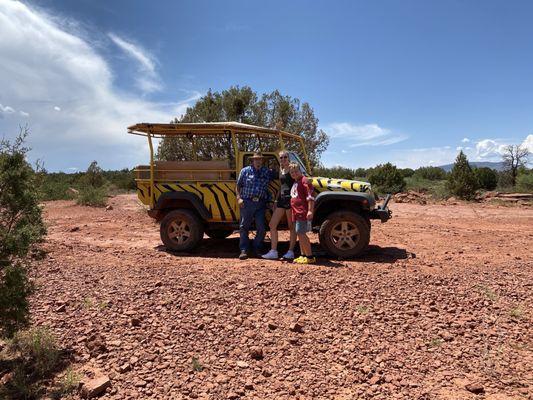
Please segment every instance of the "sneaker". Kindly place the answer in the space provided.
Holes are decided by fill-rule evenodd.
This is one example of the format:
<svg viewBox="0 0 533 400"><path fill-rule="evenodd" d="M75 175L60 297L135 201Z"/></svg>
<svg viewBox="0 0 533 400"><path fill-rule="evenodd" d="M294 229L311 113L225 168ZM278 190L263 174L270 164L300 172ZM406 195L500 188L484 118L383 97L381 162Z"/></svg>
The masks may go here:
<svg viewBox="0 0 533 400"><path fill-rule="evenodd" d="M248 258L248 254L247 254L246 250L242 250L240 253L239 258L241 260L246 260Z"/></svg>
<svg viewBox="0 0 533 400"><path fill-rule="evenodd" d="M278 259L278 251L276 250L271 249L269 252L263 255L262 256L263 259L269 259L271 260Z"/></svg>
<svg viewBox="0 0 533 400"><path fill-rule="evenodd" d="M282 258L287 259L294 259L295 257L294 252L291 250L287 251L282 257Z"/></svg>
<svg viewBox="0 0 533 400"><path fill-rule="evenodd" d="M301 263L302 259L303 261L304 256L299 256L299 257L294 259L293 262L296 263Z"/></svg>

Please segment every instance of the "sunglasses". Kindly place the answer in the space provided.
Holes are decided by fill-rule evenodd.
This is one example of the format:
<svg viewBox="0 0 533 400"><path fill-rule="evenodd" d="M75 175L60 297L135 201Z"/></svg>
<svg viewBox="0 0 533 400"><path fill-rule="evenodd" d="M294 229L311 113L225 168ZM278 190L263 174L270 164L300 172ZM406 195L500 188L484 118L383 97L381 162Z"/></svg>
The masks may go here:
<svg viewBox="0 0 533 400"><path fill-rule="evenodd" d="M281 156L280 159L287 159L290 157L286 156Z"/></svg>

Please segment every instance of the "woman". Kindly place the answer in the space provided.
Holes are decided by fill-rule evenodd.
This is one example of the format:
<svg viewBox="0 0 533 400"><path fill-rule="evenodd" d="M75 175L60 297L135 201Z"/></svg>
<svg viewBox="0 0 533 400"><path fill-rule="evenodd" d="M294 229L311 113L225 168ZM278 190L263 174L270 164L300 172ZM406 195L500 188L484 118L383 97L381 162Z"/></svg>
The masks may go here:
<svg viewBox="0 0 533 400"><path fill-rule="evenodd" d="M281 167L280 172L280 189L273 213L269 224L271 235L271 250L262 256L265 259L278 259L278 253L277 249L278 239L278 234L277 227L284 215L286 216L288 225L290 232L290 242L289 249L283 257L285 259L294 259L294 249L296 241L296 234L294 230L291 213L291 197L290 192L294 182L289 170L289 153L283 149L279 154Z"/></svg>

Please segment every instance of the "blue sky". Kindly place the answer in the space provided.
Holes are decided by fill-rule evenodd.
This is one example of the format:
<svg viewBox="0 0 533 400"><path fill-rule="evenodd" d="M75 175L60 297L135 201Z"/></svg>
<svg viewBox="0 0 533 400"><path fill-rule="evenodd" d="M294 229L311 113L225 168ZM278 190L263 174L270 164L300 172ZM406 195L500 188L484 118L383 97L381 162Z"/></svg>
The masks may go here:
<svg viewBox="0 0 533 400"><path fill-rule="evenodd" d="M147 160L146 146L142 139L125 134L126 125L142 121L166 121L180 114L209 88L220 91L232 85L248 85L260 93L276 89L310 103L332 142L321 160L328 166L339 164L354 167L366 167L389 161L405 167L451 163L461 147L472 160L499 161L502 145L523 143L533 149L533 2L527 1L304 1L168 1L148 2L80 0L76 1L38 0L20 3L9 0L0 0L0 134L11 138L20 125L28 125L31 131L32 159L41 158L49 170L85 169L94 158L105 168L131 167Z"/></svg>

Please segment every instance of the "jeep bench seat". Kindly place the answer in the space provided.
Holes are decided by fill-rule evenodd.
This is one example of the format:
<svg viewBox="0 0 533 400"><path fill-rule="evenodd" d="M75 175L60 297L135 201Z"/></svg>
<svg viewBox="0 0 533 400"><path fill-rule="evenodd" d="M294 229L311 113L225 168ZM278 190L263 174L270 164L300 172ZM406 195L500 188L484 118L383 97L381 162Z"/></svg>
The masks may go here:
<svg viewBox="0 0 533 400"><path fill-rule="evenodd" d="M154 179L158 181L202 180L232 180L229 162L225 160L210 160L208 161L156 161L154 167ZM136 168L137 172L137 179L150 180L150 165L140 165Z"/></svg>

